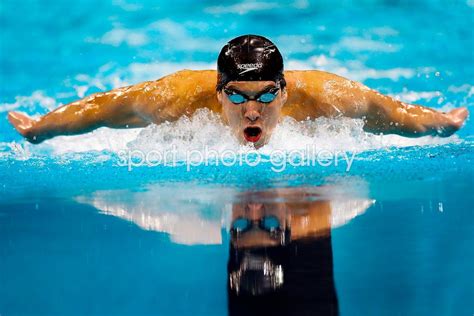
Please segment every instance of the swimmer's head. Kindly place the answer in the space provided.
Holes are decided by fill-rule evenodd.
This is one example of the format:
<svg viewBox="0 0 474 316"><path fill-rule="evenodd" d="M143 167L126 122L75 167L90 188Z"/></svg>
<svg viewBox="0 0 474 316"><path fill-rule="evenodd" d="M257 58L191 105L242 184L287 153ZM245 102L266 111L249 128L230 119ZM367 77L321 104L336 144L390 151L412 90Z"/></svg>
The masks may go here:
<svg viewBox="0 0 474 316"><path fill-rule="evenodd" d="M228 83L232 81L271 81L278 82L283 89L286 84L283 73L284 68L283 63L283 59L277 47L268 39L264 37L256 35L244 35L233 39L226 44L222 49L218 57L217 65L218 71L218 77L217 90L220 91Z"/></svg>
<svg viewBox="0 0 474 316"><path fill-rule="evenodd" d="M283 71L283 59L277 47L269 40L261 36L253 35L245 35L236 38L227 43L222 49L218 58L218 72L217 93L218 99L222 106L223 116L241 142L251 142L257 147L264 145L268 140L280 117L281 109L287 98L286 87Z"/></svg>

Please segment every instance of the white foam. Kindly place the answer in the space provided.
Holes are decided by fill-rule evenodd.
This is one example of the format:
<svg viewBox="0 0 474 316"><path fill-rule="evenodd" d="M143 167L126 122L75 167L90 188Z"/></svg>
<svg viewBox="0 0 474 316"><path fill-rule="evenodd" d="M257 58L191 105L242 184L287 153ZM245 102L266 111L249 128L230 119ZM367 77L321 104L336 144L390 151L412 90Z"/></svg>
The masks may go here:
<svg viewBox="0 0 474 316"><path fill-rule="evenodd" d="M117 152L126 149L128 143L136 139L141 129L120 129L100 128L92 132L81 135L69 136L61 136L53 138L44 142L39 145L30 146L31 150L39 151L44 150L51 149L55 155L61 155L66 153L75 152L77 153L93 151L104 151Z"/></svg>
<svg viewBox="0 0 474 316"><path fill-rule="evenodd" d="M132 150L153 151L151 150L166 151L171 151L175 150L179 161L185 160L186 153L192 151L197 151L205 153L206 149L216 151L221 153L227 150L234 150L241 148L236 139L231 133L230 129L222 122L219 115L206 109L199 110L190 118L183 116L178 121L171 123L165 123L158 125L152 125L142 130L138 135L136 139L128 144L128 148Z"/></svg>
<svg viewBox="0 0 474 316"><path fill-rule="evenodd" d="M229 150L240 153L248 152L254 148L249 145L240 145L229 129L221 120L219 115L206 109L199 110L190 118L184 116L175 122L149 126L145 128L117 130L106 128L101 128L90 133L74 136L61 136L46 141L38 145L25 144L25 150L36 154L51 152L56 155L61 155L67 153L80 153L92 151L103 151L118 152L124 150L140 150L144 152L156 151L165 152L174 150L179 161L184 161L190 151L197 151L203 153L204 157L212 151L223 153ZM363 131L363 121L349 118L321 118L299 122L287 116L275 129L269 143L261 148L259 152L268 156L273 150L288 151L298 150L305 151L310 147L317 150L362 152L369 150L411 146L438 145L454 142L460 140L456 135L446 138L441 138L428 136L419 138L407 138L396 135L376 135Z"/></svg>
<svg viewBox="0 0 474 316"><path fill-rule="evenodd" d="M22 161L30 159L32 155L28 147L23 144L25 143L9 142L0 142L0 156L2 159L11 158Z"/></svg>
<svg viewBox="0 0 474 316"><path fill-rule="evenodd" d="M278 149L291 150L302 150L314 145L317 150L327 150L332 152L343 151L351 151L360 152L369 150L384 149L392 147L401 147L445 144L458 140L457 136L452 136L448 138L433 137L429 136L418 138L408 138L396 135L379 135L368 133L363 130L363 121L359 119L341 118L320 118L313 120L298 122L291 118L287 117L276 128L268 145L264 146L261 150L274 150Z"/></svg>
<svg viewBox="0 0 474 316"><path fill-rule="evenodd" d="M376 135L363 131L363 121L346 118L321 118L300 122L288 117L277 126L268 144L258 150L261 154L269 156L274 151L300 151L303 156L311 155L323 150L333 152L341 152L345 151L360 152L371 150L420 145L436 145L449 143L458 140L457 135L446 138L431 137L413 138L407 138L396 135ZM210 157L212 150L222 155L228 150L242 154L252 151L253 147L249 145L240 145L227 126L221 121L220 116L205 109L196 112L194 116L190 118L184 117L176 122L150 126L142 130L135 140L131 141L127 147L132 150L141 150L147 152L154 151L169 152L174 150L178 161L183 161L190 157L198 160L198 157L189 155L190 150L202 153L204 157Z"/></svg>

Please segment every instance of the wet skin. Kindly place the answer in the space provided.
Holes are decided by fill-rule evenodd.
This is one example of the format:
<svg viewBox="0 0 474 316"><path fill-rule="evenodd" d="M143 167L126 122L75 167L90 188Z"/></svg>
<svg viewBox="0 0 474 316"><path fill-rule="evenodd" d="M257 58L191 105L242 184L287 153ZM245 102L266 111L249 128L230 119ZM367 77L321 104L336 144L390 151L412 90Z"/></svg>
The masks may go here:
<svg viewBox="0 0 474 316"><path fill-rule="evenodd" d="M222 105L222 116L224 120L231 128L234 134L241 143L245 143L249 141L254 143L257 148L267 143L273 130L281 118L281 110L287 99L287 94L286 89L279 89L275 99L271 102L267 103L260 102L256 100L249 100L243 103L235 104L230 101L229 97L224 90L217 93L218 102ZM280 88L274 81L233 81L226 84L226 89L231 89L252 97L258 96L260 93L272 88ZM255 137L250 137L247 132L249 128L257 131Z"/></svg>
<svg viewBox="0 0 474 316"><path fill-rule="evenodd" d="M65 105L37 119L33 119L19 112L9 112L8 119L20 134L33 143L39 143L47 139L61 135L74 135L89 132L99 127L124 128L143 127L153 123L158 124L167 121L174 121L184 115L192 115L198 108L206 108L221 114L236 136L242 142L251 142L258 148L268 142L275 126L282 117L289 116L297 120L343 116L363 119L365 123L364 130L375 133L396 134L408 137L416 137L428 135L447 137L461 128L468 114L467 108L461 107L446 113L418 105L407 104L373 90L357 82L329 73L315 70L303 71L288 71L284 73L288 87L279 91L275 100L267 104L252 100L238 105L232 103L223 91L216 91L217 72L213 70L203 70L199 71L183 70L155 81L150 81L95 94ZM232 87L251 97L259 93L267 86L277 84L270 81L241 82L235 81L227 83L226 87ZM252 126L261 128L261 134L258 138L253 132L246 136L245 129Z"/></svg>

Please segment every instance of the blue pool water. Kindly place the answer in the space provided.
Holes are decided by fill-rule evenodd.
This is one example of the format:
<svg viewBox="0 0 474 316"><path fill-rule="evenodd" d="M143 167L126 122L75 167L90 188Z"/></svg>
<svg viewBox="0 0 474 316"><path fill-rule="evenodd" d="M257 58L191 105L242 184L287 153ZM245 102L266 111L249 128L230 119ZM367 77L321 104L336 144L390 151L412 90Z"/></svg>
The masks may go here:
<svg viewBox="0 0 474 316"><path fill-rule="evenodd" d="M221 153L226 149L239 148L217 116L204 111L175 123L135 130L100 130L82 136L59 137L36 146L26 143L7 122L7 112L13 110L38 115L89 94L160 77L181 69L214 69L217 54L226 41L240 34L251 33L267 36L277 44L285 59L286 69L321 69L348 77L401 100L445 110L465 105L472 113L474 100L474 1L463 1L329 1L259 2L185 1L176 2L115 0L103 1L5 1L0 2L0 315L235 315L278 311L293 314L392 315L471 315L474 311L474 195L474 125L470 119L459 133L446 139L427 137L416 139L365 134L360 121L343 119L322 119L301 123L286 119L275 132L270 143L259 151L264 160L256 168L245 164L228 167L216 161L196 166L184 158L175 166L121 166L119 153L123 150L177 148L180 158L187 149L200 150L207 146ZM291 242L276 255L274 247L262 248L274 262L283 265L283 296L237 297L228 283L237 259L257 265L261 254L241 252L228 228L239 208L250 208L256 205L266 210L285 208L286 220L293 219ZM272 150L306 150L308 146L356 154L349 170L342 159L338 165L289 165L276 172L267 155ZM298 220L310 222L313 215L318 229L304 238L298 236ZM312 153L305 152L297 161L311 161Z"/></svg>

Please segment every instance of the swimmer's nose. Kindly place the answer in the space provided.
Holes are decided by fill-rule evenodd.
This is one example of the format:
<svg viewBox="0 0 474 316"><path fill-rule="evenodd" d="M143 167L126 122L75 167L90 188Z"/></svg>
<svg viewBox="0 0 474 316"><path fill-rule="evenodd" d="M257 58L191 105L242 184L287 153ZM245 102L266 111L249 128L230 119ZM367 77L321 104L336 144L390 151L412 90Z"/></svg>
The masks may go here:
<svg viewBox="0 0 474 316"><path fill-rule="evenodd" d="M256 220L260 218L262 214L263 208L263 204L259 203L251 203L247 204L247 215L250 220Z"/></svg>
<svg viewBox="0 0 474 316"><path fill-rule="evenodd" d="M257 121L260 117L260 113L259 109L257 105L249 104L245 110L245 118L251 122L253 122Z"/></svg>
<svg viewBox="0 0 474 316"><path fill-rule="evenodd" d="M258 103L253 101L249 101L246 105L244 114L245 118L251 122L253 122L257 121L260 117L261 115L259 109L260 111L260 107Z"/></svg>
<svg viewBox="0 0 474 316"><path fill-rule="evenodd" d="M254 122L258 120L260 116L260 113L257 111L253 110L251 111L247 111L245 114L245 118L249 120L250 122Z"/></svg>

